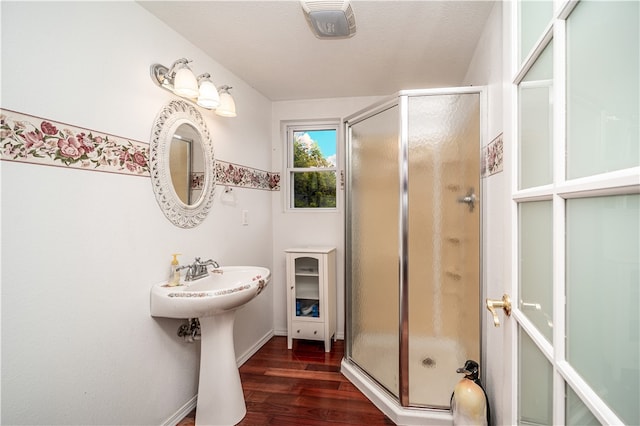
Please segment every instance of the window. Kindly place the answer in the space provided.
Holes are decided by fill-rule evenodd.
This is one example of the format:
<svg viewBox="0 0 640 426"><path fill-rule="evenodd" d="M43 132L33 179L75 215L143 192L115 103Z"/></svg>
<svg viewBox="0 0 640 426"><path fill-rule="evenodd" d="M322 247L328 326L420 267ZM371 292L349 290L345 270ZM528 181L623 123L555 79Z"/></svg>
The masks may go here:
<svg viewBox="0 0 640 426"><path fill-rule="evenodd" d="M328 209L335 210L337 206L337 144L338 124L327 124L323 125L299 125L287 127L287 166L288 208L296 210L300 209Z"/></svg>

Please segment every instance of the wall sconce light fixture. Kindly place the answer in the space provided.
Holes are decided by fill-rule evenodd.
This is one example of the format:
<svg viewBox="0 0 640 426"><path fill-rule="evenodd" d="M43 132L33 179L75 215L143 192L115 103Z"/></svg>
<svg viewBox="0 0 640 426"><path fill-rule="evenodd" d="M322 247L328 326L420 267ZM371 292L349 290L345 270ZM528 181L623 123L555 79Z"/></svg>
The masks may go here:
<svg viewBox="0 0 640 426"><path fill-rule="evenodd" d="M226 85L222 85L219 90L219 105L216 110L216 114L225 117L236 117L236 111L235 104L234 100L230 94L229 91L232 87Z"/></svg>
<svg viewBox="0 0 640 426"><path fill-rule="evenodd" d="M151 64L151 77L154 83L160 87L188 100L195 103L203 108L215 110L216 114L226 117L236 117L235 103L229 92L231 87L225 85L217 89L212 81L209 73L205 73L196 77L187 64L192 61L182 58L177 60L168 68L160 64Z"/></svg>

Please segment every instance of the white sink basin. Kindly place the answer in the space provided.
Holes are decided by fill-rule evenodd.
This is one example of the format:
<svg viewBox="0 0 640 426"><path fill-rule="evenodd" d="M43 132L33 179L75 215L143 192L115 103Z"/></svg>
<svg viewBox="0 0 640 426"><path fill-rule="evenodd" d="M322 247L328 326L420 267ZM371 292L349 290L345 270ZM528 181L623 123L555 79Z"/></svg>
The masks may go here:
<svg viewBox="0 0 640 426"><path fill-rule="evenodd" d="M196 419L196 425L235 425L246 415L246 407L235 354L233 336L233 327L236 310L260 294L272 277L268 268L249 266L233 266L214 269L207 277L178 286L169 287L164 283L154 285L151 290L151 315L157 317L180 318L199 318L201 333L201 350Z"/></svg>
<svg viewBox="0 0 640 426"><path fill-rule="evenodd" d="M182 285L170 287L165 282L154 285L151 291L151 316L177 318L202 318L238 308L251 300L258 295L269 282L271 274L268 268L249 266L227 266L213 270L207 277L191 282L181 282Z"/></svg>

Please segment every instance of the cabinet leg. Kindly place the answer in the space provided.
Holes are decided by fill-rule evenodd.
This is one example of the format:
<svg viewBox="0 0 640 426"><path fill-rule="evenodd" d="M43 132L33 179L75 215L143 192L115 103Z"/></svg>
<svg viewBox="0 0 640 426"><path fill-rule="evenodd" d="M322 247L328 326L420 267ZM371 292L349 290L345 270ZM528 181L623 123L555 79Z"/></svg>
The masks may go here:
<svg viewBox="0 0 640 426"><path fill-rule="evenodd" d="M289 337L287 339L287 346L289 350L292 349L292 339L293 338Z"/></svg>

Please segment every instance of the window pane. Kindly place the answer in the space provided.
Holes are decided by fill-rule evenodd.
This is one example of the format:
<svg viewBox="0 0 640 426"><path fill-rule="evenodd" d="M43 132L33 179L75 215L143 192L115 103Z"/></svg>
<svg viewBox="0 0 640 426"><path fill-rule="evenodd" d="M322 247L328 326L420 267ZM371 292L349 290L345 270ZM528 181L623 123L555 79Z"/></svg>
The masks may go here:
<svg viewBox="0 0 640 426"><path fill-rule="evenodd" d="M640 331L640 317L638 307L640 299L640 194L567 200L566 206L566 235L567 257L566 274L567 296L567 358L572 366L621 419L626 424L640 424Z"/></svg>
<svg viewBox="0 0 640 426"><path fill-rule="evenodd" d="M329 130L298 131L294 132L294 138L293 167L300 168L332 168L336 166L336 130L333 129Z"/></svg>
<svg viewBox="0 0 640 426"><path fill-rule="evenodd" d="M578 3L567 22L567 133L567 178L575 178L637 166L640 162L639 106L640 102L640 1L603 2L590 1Z"/></svg>
<svg viewBox="0 0 640 426"><path fill-rule="evenodd" d="M566 423L567 426L600 426L600 423L586 406L575 393L569 385L565 385L566 391L566 405L565 409Z"/></svg>
<svg viewBox="0 0 640 426"><path fill-rule="evenodd" d="M519 251L519 307L528 318L538 329L548 341L552 343L553 311L553 275L552 268L553 256L552 233L552 201L541 201L519 204L519 211L520 244Z"/></svg>
<svg viewBox="0 0 640 426"><path fill-rule="evenodd" d="M544 30L551 20L553 11L553 0L543 0L535 1L527 0L519 2L520 56L520 63L528 55L536 42L542 35Z"/></svg>
<svg viewBox="0 0 640 426"><path fill-rule="evenodd" d="M528 188L551 183L552 179L552 119L553 43L549 43L523 80L519 86L519 189Z"/></svg>
<svg viewBox="0 0 640 426"><path fill-rule="evenodd" d="M336 174L333 170L326 172L292 172L294 208L336 208Z"/></svg>
<svg viewBox="0 0 640 426"><path fill-rule="evenodd" d="M519 348L518 352L519 356L518 364L519 376L519 403L518 424L552 425L552 392L553 377L551 365L526 332L519 328Z"/></svg>

